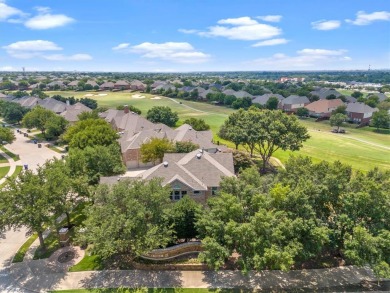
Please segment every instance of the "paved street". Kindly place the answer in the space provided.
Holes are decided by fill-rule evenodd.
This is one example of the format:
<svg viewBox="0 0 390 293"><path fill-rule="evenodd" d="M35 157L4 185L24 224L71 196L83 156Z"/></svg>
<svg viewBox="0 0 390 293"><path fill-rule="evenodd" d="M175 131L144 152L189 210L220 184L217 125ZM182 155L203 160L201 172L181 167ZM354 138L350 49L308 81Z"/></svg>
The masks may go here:
<svg viewBox="0 0 390 293"><path fill-rule="evenodd" d="M0 293L27 292L32 292L30 291L23 290L11 285L14 280L14 276L10 277L9 274L9 265L12 258L19 248L26 240L29 236L26 236L26 228L21 229L16 231L10 230L1 235L0 242ZM5 147L12 152L19 155L21 164L28 164L30 169L36 169L38 164L42 165L47 160L56 157L60 159L61 155L45 147L39 148L28 140L31 140L25 137L21 134L15 133L16 139L11 145L6 145Z"/></svg>

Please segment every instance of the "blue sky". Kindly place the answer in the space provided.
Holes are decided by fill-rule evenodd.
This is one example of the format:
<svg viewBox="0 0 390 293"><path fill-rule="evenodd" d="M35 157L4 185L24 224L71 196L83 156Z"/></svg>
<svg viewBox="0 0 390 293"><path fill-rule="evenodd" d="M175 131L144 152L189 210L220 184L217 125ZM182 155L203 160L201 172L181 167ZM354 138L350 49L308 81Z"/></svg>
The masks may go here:
<svg viewBox="0 0 390 293"><path fill-rule="evenodd" d="M249 0L223 0L65 0L0 0L0 70L20 70L22 66L29 70L35 70L160 72L171 71L320 70L339 70L362 69L390 69L390 1L386 0L320 0Z"/></svg>

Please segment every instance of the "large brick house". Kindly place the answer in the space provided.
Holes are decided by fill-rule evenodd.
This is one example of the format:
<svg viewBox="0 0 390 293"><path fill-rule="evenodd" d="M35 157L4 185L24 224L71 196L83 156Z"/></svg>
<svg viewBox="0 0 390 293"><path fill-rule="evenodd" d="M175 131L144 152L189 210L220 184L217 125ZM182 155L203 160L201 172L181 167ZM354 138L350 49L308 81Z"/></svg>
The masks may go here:
<svg viewBox="0 0 390 293"><path fill-rule="evenodd" d="M346 112L347 115L349 120L350 121L354 123L365 124L369 123L374 112L378 111L378 109L377 108L373 108L363 103L355 102L357 103L350 103L347 105Z"/></svg>
<svg viewBox="0 0 390 293"><path fill-rule="evenodd" d="M205 204L208 198L216 194L220 187L220 183L223 177L234 177L233 157L231 153L225 153L219 152L215 153L211 153L201 150L197 150L189 153L178 153L165 154L163 162L145 171L132 180L136 179L149 180L156 178L161 178L163 186L169 185L172 190L170 198L174 201L180 200L184 196L188 196L196 201ZM101 183L113 184L119 180L124 180L128 177L122 176L114 177L101 177Z"/></svg>
<svg viewBox="0 0 390 293"><path fill-rule="evenodd" d="M298 108L300 108L304 107L310 103L309 99L305 96L301 96L291 95L290 96L286 98L279 103L279 106L283 111L288 112L296 112Z"/></svg>
<svg viewBox="0 0 390 293"><path fill-rule="evenodd" d="M120 137L119 141L121 148L122 158L128 169L154 166L156 164L161 162L142 163L141 158L140 148L143 143L147 142L152 138L165 138L174 142L181 141L179 142L189 141L195 144L199 145L199 147L210 152L217 152L220 147L212 143L212 135L211 131L196 131L189 125L185 124L175 129L173 129L161 123L156 124L149 121L143 117L129 110L126 106L124 110L117 110L111 109L101 114L101 118L103 118L112 125L113 128L120 133Z"/></svg>
<svg viewBox="0 0 390 293"><path fill-rule="evenodd" d="M328 117L330 117L331 113L335 110L340 106L344 105L344 103L339 99L334 99L330 100L324 99L323 100L319 100L309 104L304 107L309 110L309 115L313 117L323 118Z"/></svg>

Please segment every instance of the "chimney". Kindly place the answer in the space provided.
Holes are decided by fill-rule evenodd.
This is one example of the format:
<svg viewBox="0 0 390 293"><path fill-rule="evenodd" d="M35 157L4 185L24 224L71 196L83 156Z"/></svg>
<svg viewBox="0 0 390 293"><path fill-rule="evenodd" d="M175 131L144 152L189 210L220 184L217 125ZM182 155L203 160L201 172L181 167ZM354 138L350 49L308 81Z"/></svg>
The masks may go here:
<svg viewBox="0 0 390 293"><path fill-rule="evenodd" d="M68 109L70 105L70 101L68 100L66 100L66 109Z"/></svg>
<svg viewBox="0 0 390 293"><path fill-rule="evenodd" d="M129 113L129 109L128 105L124 105L124 112L125 114Z"/></svg>

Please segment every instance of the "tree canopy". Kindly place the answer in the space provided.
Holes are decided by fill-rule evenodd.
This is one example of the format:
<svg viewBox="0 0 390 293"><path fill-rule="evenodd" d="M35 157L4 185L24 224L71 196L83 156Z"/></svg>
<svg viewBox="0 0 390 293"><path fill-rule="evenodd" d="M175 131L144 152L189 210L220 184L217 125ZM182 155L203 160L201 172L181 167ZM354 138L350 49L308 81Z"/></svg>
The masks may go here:
<svg viewBox="0 0 390 293"><path fill-rule="evenodd" d="M152 138L147 142L143 143L140 148L142 162L146 163L149 162L159 162L161 163L165 153L171 152L174 150L174 146L172 142L169 140L165 138L159 139L161 138Z"/></svg>
<svg viewBox="0 0 390 293"><path fill-rule="evenodd" d="M117 133L112 129L111 125L102 119L87 119L85 120L81 120L70 126L64 134L63 139L68 142L70 147L75 147L83 149L89 146L94 147L92 146L100 145L107 146L117 142L116 141L119 137Z"/></svg>
<svg viewBox="0 0 390 293"><path fill-rule="evenodd" d="M9 128L5 127L0 127L0 144L4 142L8 143L12 143L15 139L15 136L13 130Z"/></svg>
<svg viewBox="0 0 390 293"><path fill-rule="evenodd" d="M194 130L199 131L203 131L208 130L210 129L210 125L207 124L204 119L199 118L192 118L194 117L187 119L184 121L184 125L185 124L191 125Z"/></svg>
<svg viewBox="0 0 390 293"><path fill-rule="evenodd" d="M93 253L105 258L109 257L115 254L125 254L133 258L158 247L167 245L172 238L172 231L169 227L168 223L168 219L165 215L165 211L170 203L169 195L170 191L169 187L161 187L161 181L156 179L147 182L141 181L131 181L129 180L121 181L111 187L106 185L99 185L93 197L93 204L88 211L84 231L78 235L79 241L93 243Z"/></svg>
<svg viewBox="0 0 390 293"><path fill-rule="evenodd" d="M45 131L47 122L52 118L56 116L57 115L53 112L49 110L45 109L40 106L36 106L29 112L23 117L22 123L25 127L30 129L35 128L39 129L43 134Z"/></svg>
<svg viewBox="0 0 390 293"><path fill-rule="evenodd" d="M173 112L168 106L153 106L147 113L147 119L152 122L155 123L162 123L168 126L173 127L175 126L177 121L179 120L178 114L177 112Z"/></svg>
<svg viewBox="0 0 390 293"><path fill-rule="evenodd" d="M371 125L379 130L379 128L390 128L390 115L388 111L384 110L380 110L378 111L373 113L371 121Z"/></svg>
<svg viewBox="0 0 390 293"><path fill-rule="evenodd" d="M330 125L332 126L336 126L338 127L337 131L339 131L340 128L347 118L348 117L344 114L340 113L335 113L331 115L330 120Z"/></svg>

